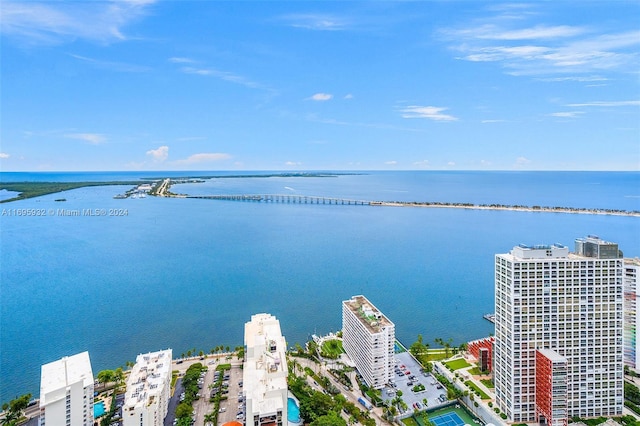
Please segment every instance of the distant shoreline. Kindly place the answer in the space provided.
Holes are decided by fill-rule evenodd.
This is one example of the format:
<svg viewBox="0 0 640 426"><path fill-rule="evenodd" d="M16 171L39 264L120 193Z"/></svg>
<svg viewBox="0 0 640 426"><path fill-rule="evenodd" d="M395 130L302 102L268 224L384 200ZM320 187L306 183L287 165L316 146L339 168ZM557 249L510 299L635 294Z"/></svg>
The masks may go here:
<svg viewBox="0 0 640 426"><path fill-rule="evenodd" d="M0 201L0 203L5 203L52 194L68 190L86 187L119 185L132 186L153 183L153 187L148 195L163 197L188 198L188 195L174 194L168 190L173 183L194 182L201 182L205 179L228 178L301 177L337 177L341 173L282 173L279 174L219 176L201 176L174 178L144 178L138 181L74 182L0 182L0 190L6 190L20 193L17 196ZM603 215L640 217L640 211L633 211L609 209L538 206L491 204L456 203L444 202L396 201L359 201L360 204L372 206L395 207L448 208L475 210L482 210L531 212ZM220 195L212 195L211 198L224 197ZM197 198L207 198L210 196L200 196ZM260 202L257 198L251 201ZM115 198L127 198L124 196Z"/></svg>
<svg viewBox="0 0 640 426"><path fill-rule="evenodd" d="M372 202L371 205L376 205L394 207L419 207L442 208L452 208L476 210L497 210L514 211L531 212L560 213L581 214L604 215L625 216L640 217L640 211L631 211L611 209L579 208L538 206L527 206L517 205L513 206L493 204L483 204L449 203L439 202Z"/></svg>

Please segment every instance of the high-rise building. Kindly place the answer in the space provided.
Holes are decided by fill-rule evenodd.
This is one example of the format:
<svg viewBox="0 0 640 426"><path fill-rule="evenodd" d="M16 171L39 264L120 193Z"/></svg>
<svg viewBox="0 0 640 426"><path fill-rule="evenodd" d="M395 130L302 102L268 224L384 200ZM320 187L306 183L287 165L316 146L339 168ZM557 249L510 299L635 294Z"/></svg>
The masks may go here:
<svg viewBox="0 0 640 426"><path fill-rule="evenodd" d="M636 258L632 259L625 259L624 266L624 364L636 372L640 372L640 341L637 334L640 329L640 316L637 311L640 300L640 290L639 286L640 282L640 259Z"/></svg>
<svg viewBox="0 0 640 426"><path fill-rule="evenodd" d="M395 325L365 297L360 295L342 302L342 316L343 348L354 364L368 386L379 390L392 381L394 374L395 356Z"/></svg>
<svg viewBox="0 0 640 426"><path fill-rule="evenodd" d="M66 425L79 426L92 426L94 419L93 405L94 389L94 380L88 352L82 352L41 366L40 403L40 426L62 426Z"/></svg>
<svg viewBox="0 0 640 426"><path fill-rule="evenodd" d="M245 359L243 371L243 390L245 397L246 418L245 424L249 426L281 426L287 424L287 407L288 397L287 378L288 370L286 360L286 341L282 335L279 321L272 315L264 313L251 316L251 321L246 323L244 336L245 350Z"/></svg>
<svg viewBox="0 0 640 426"><path fill-rule="evenodd" d="M127 388L122 412L123 426L162 426L168 410L168 405L171 394L172 350L168 349L160 351L138 355L135 363L127 380Z"/></svg>
<svg viewBox="0 0 640 426"><path fill-rule="evenodd" d="M568 247L558 244L543 246L516 246L507 254L496 254L495 259L495 324L494 373L496 404L507 416L510 422L543 422L556 425L565 424L568 418L575 416L586 418L621 415L623 404L623 260L617 244L604 241L596 236L576 240L575 253L569 253ZM565 375L566 369L566 386L553 375Z"/></svg>

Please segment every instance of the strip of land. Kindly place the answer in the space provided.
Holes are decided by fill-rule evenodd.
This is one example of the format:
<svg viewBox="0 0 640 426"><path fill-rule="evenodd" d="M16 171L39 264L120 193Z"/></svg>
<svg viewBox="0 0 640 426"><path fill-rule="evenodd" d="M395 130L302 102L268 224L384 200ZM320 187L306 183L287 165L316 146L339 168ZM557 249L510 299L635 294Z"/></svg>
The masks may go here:
<svg viewBox="0 0 640 426"><path fill-rule="evenodd" d="M152 184L148 194L153 196L185 198L189 195L181 194L175 194L170 191L171 185L178 183L193 183L204 182L204 179L213 179L234 177L238 178L261 177L307 177L311 176L320 177L334 177L338 174L278 174L256 175L215 176L146 179L138 181L75 182L0 182L0 190L19 192L17 196L0 201L0 204L84 187L116 185L133 186L133 189L115 198L126 198L133 193L137 186L145 183ZM396 201L367 201L358 203L373 206L401 207L455 208L460 209L485 210L496 210L532 212L584 214L640 217L640 211L633 211L614 209L580 208L555 206L537 206L459 203L440 202ZM225 199L225 196L211 196L212 199ZM262 197L257 197L251 201L261 201ZM199 198L209 198L203 196Z"/></svg>
<svg viewBox="0 0 640 426"><path fill-rule="evenodd" d="M512 211L535 212L566 213L582 214L603 215L630 216L640 217L640 211L632 211L612 209L579 208L565 207L532 206L516 205L486 204L454 203L431 202L372 202L371 205L399 207L416 207L449 208L471 209L480 210L503 210Z"/></svg>
<svg viewBox="0 0 640 426"><path fill-rule="evenodd" d="M108 181L106 182L0 182L0 190L5 190L19 193L17 196L0 201L0 203L4 203L41 196L84 187L104 186L113 185L139 185L141 181Z"/></svg>

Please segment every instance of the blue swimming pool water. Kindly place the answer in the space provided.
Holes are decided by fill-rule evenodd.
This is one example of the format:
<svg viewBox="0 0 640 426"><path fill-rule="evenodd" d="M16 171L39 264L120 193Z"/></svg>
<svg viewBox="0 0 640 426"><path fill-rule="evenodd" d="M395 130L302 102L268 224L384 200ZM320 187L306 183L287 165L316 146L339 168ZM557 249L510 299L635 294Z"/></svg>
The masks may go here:
<svg viewBox="0 0 640 426"><path fill-rule="evenodd" d="M105 409L104 402L101 401L94 404L94 418L97 418L101 416L105 413Z"/></svg>
<svg viewBox="0 0 640 426"><path fill-rule="evenodd" d="M301 419L300 420L300 415L299 408L296 402L293 398L288 398L288 402L287 415L288 421L292 423L300 423Z"/></svg>

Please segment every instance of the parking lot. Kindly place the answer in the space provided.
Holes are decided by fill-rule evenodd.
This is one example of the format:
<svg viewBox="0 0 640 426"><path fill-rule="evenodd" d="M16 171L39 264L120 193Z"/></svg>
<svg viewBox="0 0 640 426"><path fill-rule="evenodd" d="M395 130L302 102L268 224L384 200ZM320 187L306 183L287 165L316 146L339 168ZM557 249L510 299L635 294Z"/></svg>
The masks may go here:
<svg viewBox="0 0 640 426"><path fill-rule="evenodd" d="M239 421L243 424L245 411L244 406L244 399L242 391L242 382L243 378L242 373L243 371L240 365L232 365L231 369L226 371L223 377L223 393L226 389L227 393L223 394L227 398L220 402L218 418L218 424L223 424L232 421Z"/></svg>
<svg viewBox="0 0 640 426"><path fill-rule="evenodd" d="M408 411L418 411L439 406L446 402L446 388L438 382L433 375L427 373L423 373L420 366L411 356L408 352L403 352L395 355L396 361L396 365L394 373L394 386L385 387L382 391L382 395L383 400L391 400L395 397L398 390L402 391L402 398L408 406ZM419 385L424 385L424 390L414 392L413 388Z"/></svg>
<svg viewBox="0 0 640 426"><path fill-rule="evenodd" d="M204 359L195 359L184 361L180 360L174 361L173 368L178 371L181 377L189 366L195 363L200 363L207 367L207 371L198 379L199 397L193 404L195 425L209 425L204 420L205 415L213 412L215 406L210 401L215 384L217 380L216 369L220 364L231 363L231 368L222 375L222 384L219 391L225 399L221 401L218 416L218 425L233 420L238 420L238 413L245 410L237 407L244 401L239 401L239 394L241 390L242 374L241 361L227 357L208 357ZM164 426L174 426L175 410L183 395L184 389L180 379L177 380L174 392L169 402L168 412L164 422Z"/></svg>

